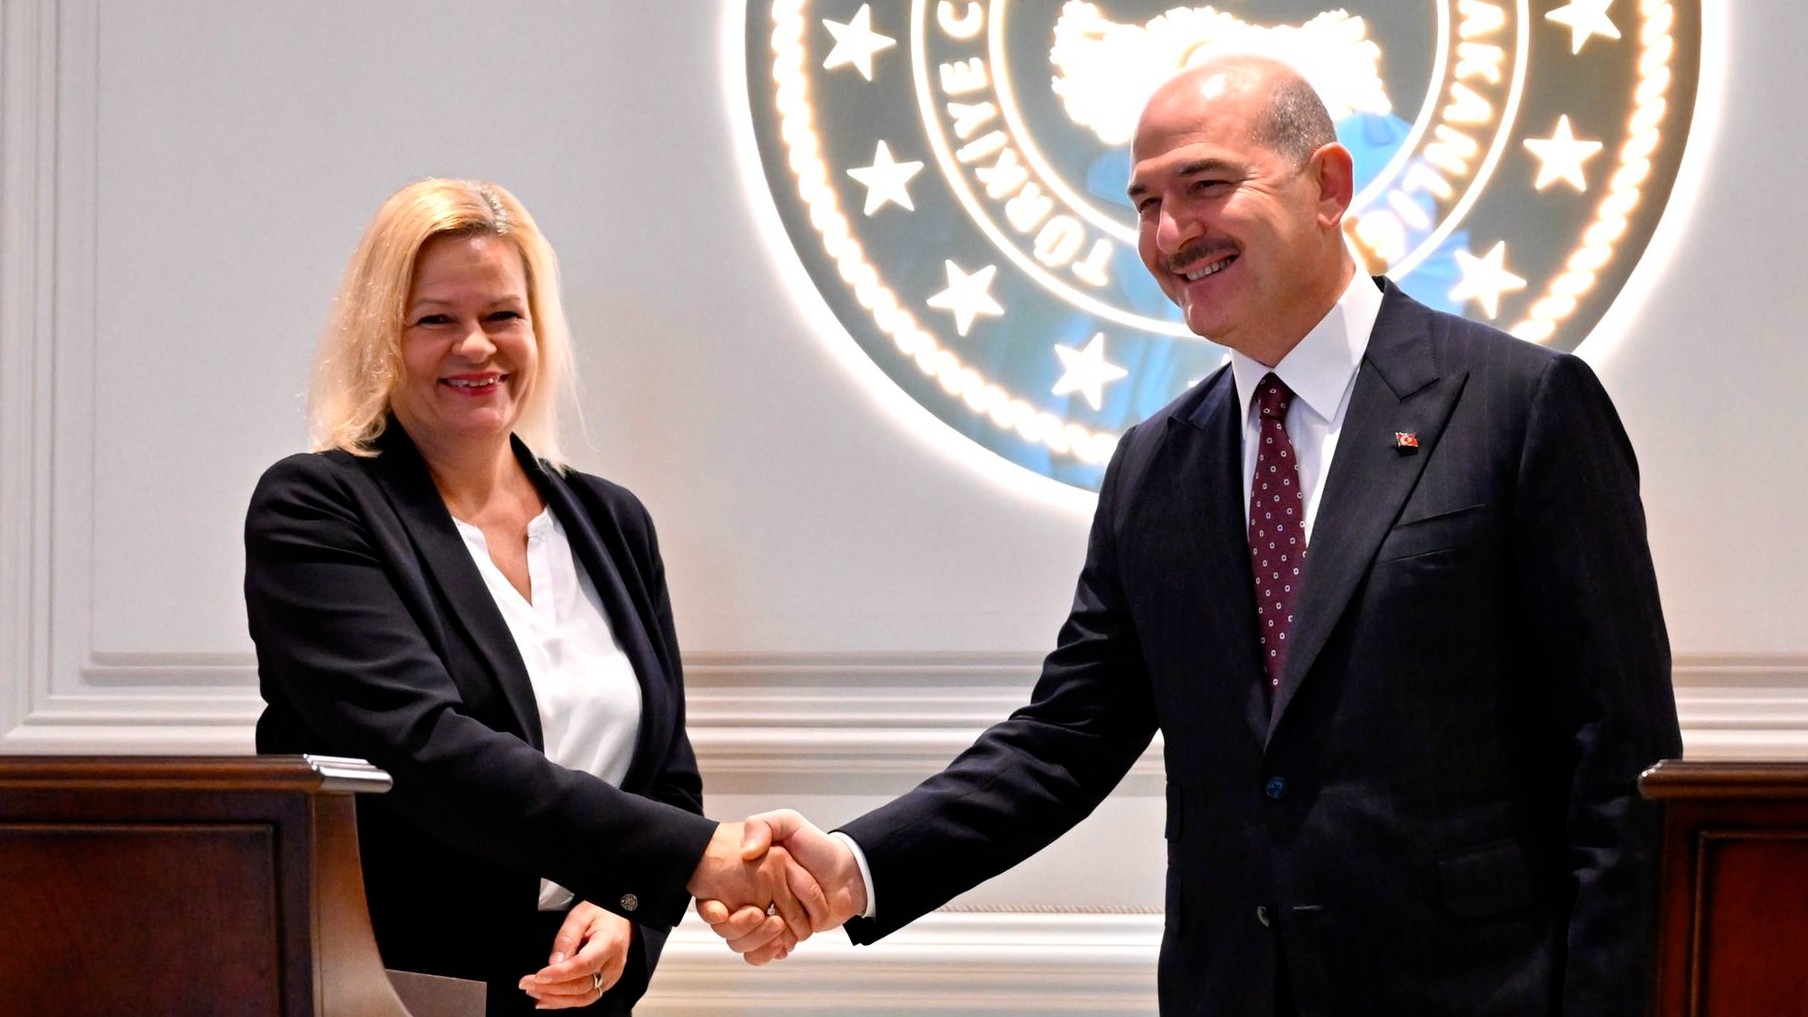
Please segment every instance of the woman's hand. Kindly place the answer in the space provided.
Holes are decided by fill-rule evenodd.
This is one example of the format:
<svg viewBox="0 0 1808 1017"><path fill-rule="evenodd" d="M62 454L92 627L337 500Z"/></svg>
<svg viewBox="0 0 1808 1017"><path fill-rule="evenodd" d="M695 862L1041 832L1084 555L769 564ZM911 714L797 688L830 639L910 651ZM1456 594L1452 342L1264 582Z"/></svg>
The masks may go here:
<svg viewBox="0 0 1808 1017"><path fill-rule="evenodd" d="M588 902L580 901L573 906L555 938L548 965L535 974L524 977L518 987L536 1000L538 1010L580 1007L593 1003L619 980L625 967L632 935L632 926L629 921Z"/></svg>

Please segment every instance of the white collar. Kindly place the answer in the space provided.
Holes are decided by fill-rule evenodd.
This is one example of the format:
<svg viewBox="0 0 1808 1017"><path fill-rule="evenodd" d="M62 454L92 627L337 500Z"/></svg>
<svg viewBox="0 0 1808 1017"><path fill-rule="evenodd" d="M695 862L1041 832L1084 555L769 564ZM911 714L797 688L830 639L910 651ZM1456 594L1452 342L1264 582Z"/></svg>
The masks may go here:
<svg viewBox="0 0 1808 1017"><path fill-rule="evenodd" d="M1382 294L1374 279L1358 270L1334 306L1273 369L1234 350L1230 352L1231 368L1243 417L1247 419L1254 391L1263 377L1272 371L1295 395L1303 405L1325 421L1334 419L1365 353L1382 301Z"/></svg>

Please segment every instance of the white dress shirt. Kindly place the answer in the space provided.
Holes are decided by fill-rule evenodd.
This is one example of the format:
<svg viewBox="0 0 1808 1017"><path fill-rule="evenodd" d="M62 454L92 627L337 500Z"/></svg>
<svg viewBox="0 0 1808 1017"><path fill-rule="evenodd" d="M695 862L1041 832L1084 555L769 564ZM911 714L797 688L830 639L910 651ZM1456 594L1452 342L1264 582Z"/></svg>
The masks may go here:
<svg viewBox="0 0 1808 1017"><path fill-rule="evenodd" d="M523 598L492 561L482 529L458 519L453 519L517 645L533 689L547 757L563 767L591 773L617 787L628 771L637 738L642 709L641 690L630 662L613 633L591 579L576 562L564 528L549 508L530 521L527 530L527 561L532 601ZM541 881L540 910L558 910L571 906L574 894L545 878Z"/></svg>
<svg viewBox="0 0 1808 1017"><path fill-rule="evenodd" d="M1230 352L1231 368L1243 417L1243 506L1247 515L1260 436L1260 415L1253 404L1253 394L1262 377L1272 372L1295 394L1283 423L1295 448L1305 509L1303 525L1309 548L1316 513L1358 370L1380 309L1383 296L1371 277L1358 271L1331 310L1273 369L1235 351Z"/></svg>

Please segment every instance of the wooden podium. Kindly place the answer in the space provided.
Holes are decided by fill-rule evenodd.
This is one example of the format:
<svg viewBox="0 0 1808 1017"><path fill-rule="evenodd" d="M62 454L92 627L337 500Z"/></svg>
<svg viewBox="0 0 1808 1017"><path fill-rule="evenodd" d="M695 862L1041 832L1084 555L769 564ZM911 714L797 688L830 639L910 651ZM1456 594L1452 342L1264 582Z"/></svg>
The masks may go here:
<svg viewBox="0 0 1808 1017"><path fill-rule="evenodd" d="M1672 760L1660 763L1640 778L1641 791L1665 807L1657 1014L1661 1017L1759 1017L1808 1013L1808 763L1721 763Z"/></svg>
<svg viewBox="0 0 1808 1017"><path fill-rule="evenodd" d="M0 757L0 1014L137 1015L317 1017L409 1017L385 974L371 931L358 859L353 793L387 791L389 775L361 761L314 757L190 758Z"/></svg>

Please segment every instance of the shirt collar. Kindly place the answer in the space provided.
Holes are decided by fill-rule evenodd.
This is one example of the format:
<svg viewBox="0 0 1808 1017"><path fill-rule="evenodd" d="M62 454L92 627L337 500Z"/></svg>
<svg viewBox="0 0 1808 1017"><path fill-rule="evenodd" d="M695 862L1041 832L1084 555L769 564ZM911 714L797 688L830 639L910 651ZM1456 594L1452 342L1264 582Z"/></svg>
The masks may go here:
<svg viewBox="0 0 1808 1017"><path fill-rule="evenodd" d="M1246 421L1255 388L1264 376L1271 372L1277 375L1305 407L1327 422L1334 419L1365 353L1382 301L1382 292L1373 278L1358 270L1334 306L1273 369L1233 350L1229 355L1240 406Z"/></svg>

